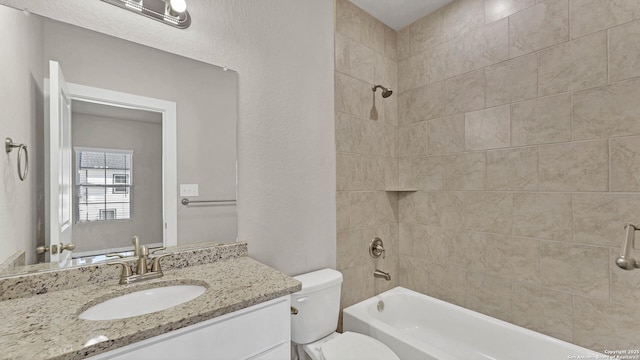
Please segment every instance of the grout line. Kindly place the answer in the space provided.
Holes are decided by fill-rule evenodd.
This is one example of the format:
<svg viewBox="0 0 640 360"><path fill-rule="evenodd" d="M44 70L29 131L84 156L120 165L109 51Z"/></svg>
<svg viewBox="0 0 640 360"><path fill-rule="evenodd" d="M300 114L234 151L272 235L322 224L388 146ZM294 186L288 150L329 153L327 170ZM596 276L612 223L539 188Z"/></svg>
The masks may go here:
<svg viewBox="0 0 640 360"><path fill-rule="evenodd" d="M572 341L574 344L575 342L575 295L572 295L571 300L571 312L572 324L571 329L572 335L571 333Z"/></svg>
<svg viewBox="0 0 640 360"><path fill-rule="evenodd" d="M511 50L512 38L510 28L511 30L511 17L515 14L511 14L507 16L507 59L511 59ZM535 6L535 5L536 4L532 5Z"/></svg>
<svg viewBox="0 0 640 360"><path fill-rule="evenodd" d="M510 316L509 322L513 323L513 318L514 312L513 305L514 291L516 279L512 279L511 281L511 285L510 304L510 311L509 318Z"/></svg>
<svg viewBox="0 0 640 360"><path fill-rule="evenodd" d="M453 189L432 189L430 190L417 190L420 191L434 193L450 193L454 192L461 193L477 193L481 192L498 194L503 193L526 194L563 194L586 195L615 196L639 196L640 192L602 191L576 191L572 190L562 191L556 191L546 190L542 191L532 190L475 190ZM337 189L336 192L384 192L390 190L382 189Z"/></svg>
<svg viewBox="0 0 640 360"><path fill-rule="evenodd" d="M611 139L607 139L607 163L608 169L607 173L608 177L607 180L608 184L607 185L607 189L609 193L611 192L612 174L612 161L611 157L612 153L611 149L612 145L612 141Z"/></svg>
<svg viewBox="0 0 640 360"><path fill-rule="evenodd" d="M536 77L537 85L536 83L537 93L536 100L540 98L541 91L540 80L540 51L538 51L537 53L536 51L537 59L537 67L536 72L537 70Z"/></svg>
<svg viewBox="0 0 640 360"><path fill-rule="evenodd" d="M541 191L540 187L541 181L541 162L542 164L541 157L541 146L537 146L538 152L538 165L537 163L538 169L538 180L537 178L538 187L537 191L539 192Z"/></svg>
<svg viewBox="0 0 640 360"><path fill-rule="evenodd" d="M568 2L568 38L570 42L572 39L572 0L567 0Z"/></svg>
<svg viewBox="0 0 640 360"><path fill-rule="evenodd" d="M574 97L575 91L571 91L573 92L570 92L570 117L571 125L570 123L571 129L571 134L570 132L571 138L571 142L574 142L575 138L574 115Z"/></svg>
<svg viewBox="0 0 640 360"><path fill-rule="evenodd" d="M484 159L483 170L484 174L483 178L484 182L482 191L485 192L487 191L488 178L487 163L487 153L489 153L485 150L484 152L483 150L484 155Z"/></svg>
<svg viewBox="0 0 640 360"><path fill-rule="evenodd" d="M540 240L538 240L538 285L542 290L542 264L541 266L542 260L542 241Z"/></svg>
<svg viewBox="0 0 640 360"><path fill-rule="evenodd" d="M576 243L575 238L575 220L574 216L575 212L575 208L574 193L570 193L571 197L571 223L572 221L571 228L571 241L572 243Z"/></svg>
<svg viewBox="0 0 640 360"><path fill-rule="evenodd" d="M573 296L580 296L586 298L592 299L599 300L599 299L587 296L588 295L583 295L572 292L568 290L562 290L549 287L545 286L543 286L540 288L544 290L556 292Z"/></svg>
<svg viewBox="0 0 640 360"><path fill-rule="evenodd" d="M464 306L467 307L469 303L468 299L469 293L468 295L469 291L468 286L469 286L468 281L469 271L468 269L464 269L463 271L464 275Z"/></svg>
<svg viewBox="0 0 640 360"><path fill-rule="evenodd" d="M605 29L606 45L606 70L607 84L611 85L610 72L610 68L609 70L610 64L610 33L609 29Z"/></svg>
<svg viewBox="0 0 640 360"><path fill-rule="evenodd" d="M482 23L483 25L478 28L485 27L486 27L487 23L486 20L487 16L486 15L486 0L482 0Z"/></svg>
<svg viewBox="0 0 640 360"><path fill-rule="evenodd" d="M612 303L613 301L613 294L612 287L613 281L612 264L611 251L609 250L607 255L608 263L608 273L609 297L609 302Z"/></svg>

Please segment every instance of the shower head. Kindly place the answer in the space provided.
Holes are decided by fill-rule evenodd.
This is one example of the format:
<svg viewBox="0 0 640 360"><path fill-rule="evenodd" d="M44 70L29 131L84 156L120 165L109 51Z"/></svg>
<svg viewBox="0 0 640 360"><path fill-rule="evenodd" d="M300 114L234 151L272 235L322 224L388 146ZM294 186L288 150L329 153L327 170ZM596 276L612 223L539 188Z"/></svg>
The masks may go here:
<svg viewBox="0 0 640 360"><path fill-rule="evenodd" d="M382 89L382 96L383 98L387 98L391 96L393 93L393 91L389 88L385 87L381 85L375 85L372 87L372 91L375 93L378 88Z"/></svg>

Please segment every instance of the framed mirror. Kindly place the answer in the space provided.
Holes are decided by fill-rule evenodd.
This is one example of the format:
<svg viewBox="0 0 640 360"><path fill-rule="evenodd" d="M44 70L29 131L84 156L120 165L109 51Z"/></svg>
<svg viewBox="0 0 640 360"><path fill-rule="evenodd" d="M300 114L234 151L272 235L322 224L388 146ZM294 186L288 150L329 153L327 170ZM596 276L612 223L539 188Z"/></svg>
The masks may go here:
<svg viewBox="0 0 640 360"><path fill-rule="evenodd" d="M15 135L4 119L0 121L0 130L19 141L20 132L26 136L31 157L30 176L26 183L21 183L12 172L15 159L5 158L3 183L5 196L14 197L0 212L3 235L0 239L0 272L11 273L25 271L19 266L50 262L40 267L49 268L105 260L105 254L114 252L128 255L132 248L131 238L136 234L141 243L152 247L235 242L237 237L236 192L236 133L238 80L234 71L179 56L117 38L0 5L0 22L12 31L0 31L0 37L7 46L0 68L0 78L6 79L5 91L0 92L0 106L29 107L31 119L12 119L23 128ZM9 213L19 207L18 196L29 197L34 209L29 212L21 211L23 217ZM33 237L11 237L20 226L32 226ZM30 90L13 93L9 88Z"/></svg>

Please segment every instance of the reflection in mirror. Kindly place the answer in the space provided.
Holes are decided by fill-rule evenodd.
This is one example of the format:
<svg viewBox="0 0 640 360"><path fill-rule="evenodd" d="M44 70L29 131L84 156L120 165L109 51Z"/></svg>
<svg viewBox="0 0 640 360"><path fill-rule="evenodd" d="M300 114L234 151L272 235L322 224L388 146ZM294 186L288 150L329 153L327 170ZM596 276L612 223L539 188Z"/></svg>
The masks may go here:
<svg viewBox="0 0 640 360"><path fill-rule="evenodd" d="M21 11L0 5L0 23L11 27L13 31L2 31L0 38L7 46L0 61L0 77L10 82L13 88L31 90L0 93L0 105L16 107L18 116L27 110L30 118L0 119L0 130L11 129L9 120L23 125L30 149L35 156L31 164L31 182L21 188L7 169L13 165L8 160L2 163L5 207L0 209L0 273L5 267L18 266L15 272L25 272L20 266L51 261L53 245L72 243L75 247L58 253L67 263L33 267L50 269L57 266L85 264L105 260L105 253L132 251L131 237L138 234L141 244L152 246L182 246L204 242L229 243L236 241L237 221L235 202L181 204L179 200L236 200L236 130L237 76L235 72L67 24L34 15L27 16ZM50 61L59 64L61 78L67 81L70 97L70 136L67 150L61 152L70 159L63 167L51 160L51 154L62 149L52 147L51 134L47 132L52 123L51 112L59 113L64 106L52 106L49 85L58 78L50 66ZM167 112L160 107L136 105L127 100L110 101L82 92L88 89L101 93L115 94L174 104L175 130L166 127ZM54 222L62 219L61 214L71 219L69 236L55 237L66 228ZM181 184L196 184L195 191L180 197ZM69 174L68 186L56 180L62 174ZM18 197L25 197L30 206L19 206ZM36 254L36 247L43 249L43 254Z"/></svg>
<svg viewBox="0 0 640 360"><path fill-rule="evenodd" d="M50 60L50 73L54 75L49 82L49 122L45 126L45 144L48 154L45 160L46 217L48 226L45 241L49 261L63 263L71 258L71 251L80 246L86 253L75 254L74 257L117 251L126 251L132 232L139 238L163 239L158 246L173 246L177 245L175 206L176 170L176 146L174 137L161 134L176 134L176 103L168 101L65 82L59 63ZM156 124L140 125L141 121L129 122L116 116L148 121L159 118ZM142 175L142 181L131 182L134 171ZM149 248L154 244L142 242ZM134 216L132 207L138 210ZM160 231L154 235L153 229Z"/></svg>
<svg viewBox="0 0 640 360"><path fill-rule="evenodd" d="M76 245L72 256L76 258L128 251L131 247L131 234L136 234L142 239L156 239L155 243L146 244L152 247L163 247L162 178L162 113L73 100L72 104L73 186L73 209L75 220L71 242Z"/></svg>

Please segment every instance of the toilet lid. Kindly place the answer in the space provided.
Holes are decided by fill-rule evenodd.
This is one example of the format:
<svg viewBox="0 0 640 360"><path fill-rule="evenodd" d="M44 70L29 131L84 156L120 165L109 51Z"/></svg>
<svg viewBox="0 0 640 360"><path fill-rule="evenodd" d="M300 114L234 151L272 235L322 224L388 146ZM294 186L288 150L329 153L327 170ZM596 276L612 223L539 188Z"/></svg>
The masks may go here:
<svg viewBox="0 0 640 360"><path fill-rule="evenodd" d="M326 360L332 360L336 359L343 360L400 360L394 352L381 342L371 337L356 333L350 332L344 332L343 334L323 343L321 347L321 352Z"/></svg>

